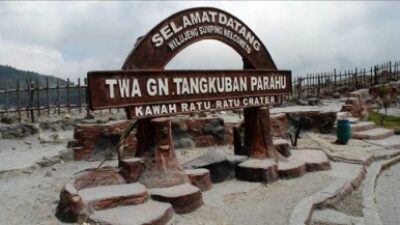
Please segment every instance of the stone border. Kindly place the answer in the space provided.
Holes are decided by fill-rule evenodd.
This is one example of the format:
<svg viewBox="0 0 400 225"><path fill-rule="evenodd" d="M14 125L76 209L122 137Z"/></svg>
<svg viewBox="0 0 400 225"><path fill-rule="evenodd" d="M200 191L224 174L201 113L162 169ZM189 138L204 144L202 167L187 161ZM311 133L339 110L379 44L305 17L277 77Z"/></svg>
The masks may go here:
<svg viewBox="0 0 400 225"><path fill-rule="evenodd" d="M391 166L395 164L400 162L400 157L396 157L385 162L379 162L376 164L371 166L368 170L368 175L365 180L365 184L362 189L363 203L364 209L363 207L363 212L365 220L365 225L382 225L375 201L375 194L376 184L379 177L382 172L387 169Z"/></svg>
<svg viewBox="0 0 400 225"><path fill-rule="evenodd" d="M298 203L290 214L289 225L305 225L309 224L314 209L325 205L325 204L339 201L348 195L352 193L352 191L361 186L362 181L366 178L366 185L363 186L362 192L364 200L363 202L364 206L363 212L366 223L364 225L382 225L374 202L375 198L374 196L376 181L381 172L392 165L400 162L399 154L394 154L391 156L387 156L387 158L392 157L392 158L385 162L378 162L367 169L371 162L385 158L386 157L371 157L364 161L361 171L350 181L344 179L340 179L334 182L327 187L311 196L305 198ZM367 179L366 177L367 171L368 173Z"/></svg>

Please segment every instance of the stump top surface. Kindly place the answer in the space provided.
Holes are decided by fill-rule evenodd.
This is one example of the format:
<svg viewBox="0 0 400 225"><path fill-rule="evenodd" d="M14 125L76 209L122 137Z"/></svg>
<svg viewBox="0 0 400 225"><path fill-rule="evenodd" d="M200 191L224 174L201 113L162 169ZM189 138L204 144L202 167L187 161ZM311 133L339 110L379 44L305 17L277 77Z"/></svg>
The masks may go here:
<svg viewBox="0 0 400 225"><path fill-rule="evenodd" d="M289 158L287 161L279 161L278 164L278 170L289 170L305 166L305 162L302 161Z"/></svg>
<svg viewBox="0 0 400 225"><path fill-rule="evenodd" d="M197 169L189 169L185 170L185 173L188 175L203 175L209 173L209 170L203 168L199 168Z"/></svg>
<svg viewBox="0 0 400 225"><path fill-rule="evenodd" d="M308 163L320 163L324 162L329 161L328 157L327 156L323 151L319 150L296 150L292 151L291 159L302 161Z"/></svg>
<svg viewBox="0 0 400 225"><path fill-rule="evenodd" d="M130 225L134 225L153 224L153 222L157 221L165 217L169 217L168 214L173 212L171 205L168 203L164 203L150 200L145 203L138 205L133 205L113 208L105 210L96 211L89 217L93 220L102 224L107 224Z"/></svg>
<svg viewBox="0 0 400 225"><path fill-rule="evenodd" d="M142 158L132 157L133 158L128 158L122 159L122 162L125 162L131 164L129 163L134 163L143 161L143 160Z"/></svg>
<svg viewBox="0 0 400 225"><path fill-rule="evenodd" d="M142 195L147 192L146 187L143 185L139 183L129 183L131 184L110 185L93 187L91 188L86 188L79 191L79 194L84 202L88 202L92 201L105 199L117 197L128 196Z"/></svg>
<svg viewBox="0 0 400 225"><path fill-rule="evenodd" d="M258 168L267 169L271 167L276 165L276 164L272 159L268 159L268 158L266 159L250 159L244 162L239 164L240 168L241 167Z"/></svg>
<svg viewBox="0 0 400 225"><path fill-rule="evenodd" d="M200 189L190 184L186 183L187 184L183 184L165 188L157 188L149 189L150 194L152 195L156 195L170 198L174 198L186 195L189 195L198 192L200 192Z"/></svg>
<svg viewBox="0 0 400 225"><path fill-rule="evenodd" d="M284 145L284 144L286 145L287 144L288 146L289 142L285 139L281 138L274 138L273 141L273 145Z"/></svg>

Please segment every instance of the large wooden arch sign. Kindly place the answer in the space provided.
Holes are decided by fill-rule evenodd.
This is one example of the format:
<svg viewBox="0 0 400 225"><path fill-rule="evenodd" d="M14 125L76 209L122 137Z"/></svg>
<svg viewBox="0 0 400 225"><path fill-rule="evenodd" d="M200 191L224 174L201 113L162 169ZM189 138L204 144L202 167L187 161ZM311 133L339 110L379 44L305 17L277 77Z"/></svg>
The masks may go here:
<svg viewBox="0 0 400 225"><path fill-rule="evenodd" d="M242 153L246 154L253 158L259 158L277 157L277 153L272 149L272 142L269 125L269 111L267 106L274 102L274 96L289 94L291 90L291 72L278 70L264 45L254 32L243 22L229 13L215 8L202 7L184 10L169 17L157 25L144 36L139 38L135 46L125 61L120 71L94 71L88 73L89 95L89 102L91 109L98 109L122 107L126 109L128 119L138 118L138 139L137 156L146 159L146 169L141 178L141 182L150 187L163 187L183 183L187 181L177 161L173 147L171 135L171 123L169 118L152 118L157 117L183 113L240 108L245 108L244 113L245 137ZM220 41L231 47L242 57L244 70L163 70L169 61L182 50L194 43L206 39L211 39Z"/></svg>

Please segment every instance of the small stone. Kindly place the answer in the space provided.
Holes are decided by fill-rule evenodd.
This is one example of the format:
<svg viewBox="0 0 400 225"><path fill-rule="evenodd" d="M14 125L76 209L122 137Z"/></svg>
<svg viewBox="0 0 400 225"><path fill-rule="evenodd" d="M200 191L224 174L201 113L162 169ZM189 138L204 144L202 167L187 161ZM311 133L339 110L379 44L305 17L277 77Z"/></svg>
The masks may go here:
<svg viewBox="0 0 400 225"><path fill-rule="evenodd" d="M47 171L44 176L45 177L51 177L54 175L49 171Z"/></svg>

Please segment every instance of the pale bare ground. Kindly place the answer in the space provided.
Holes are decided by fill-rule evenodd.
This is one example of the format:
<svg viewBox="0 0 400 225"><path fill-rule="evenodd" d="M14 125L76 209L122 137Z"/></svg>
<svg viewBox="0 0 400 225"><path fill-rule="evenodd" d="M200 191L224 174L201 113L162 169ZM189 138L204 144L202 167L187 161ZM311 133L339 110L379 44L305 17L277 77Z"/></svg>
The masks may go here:
<svg viewBox="0 0 400 225"><path fill-rule="evenodd" d="M176 225L191 224L265 224L283 225L287 224L287 220L292 209L298 201L324 188L336 179L327 172L314 172L295 179L278 181L267 185L259 183L255 183L232 180L215 184L211 190L203 194L205 204L195 212L183 215L175 215L171 223ZM39 224L48 225L63 224L54 216L59 197L60 191L64 184L70 180L74 174L85 169L96 167L99 162L85 162L61 161L51 167L35 167L27 169L15 170L9 173L3 173L0 179L0 191L2 195L0 205L0 221L5 224L14 225L34 225ZM232 146L215 147L177 150L178 158L182 163L209 151L223 151L233 155ZM108 161L107 165L117 166L116 161ZM65 143L51 145L55 148L61 148ZM20 145L26 145L22 141ZM34 152L35 148L28 152ZM10 151L19 151L15 149Z"/></svg>

